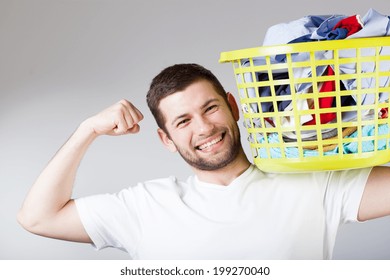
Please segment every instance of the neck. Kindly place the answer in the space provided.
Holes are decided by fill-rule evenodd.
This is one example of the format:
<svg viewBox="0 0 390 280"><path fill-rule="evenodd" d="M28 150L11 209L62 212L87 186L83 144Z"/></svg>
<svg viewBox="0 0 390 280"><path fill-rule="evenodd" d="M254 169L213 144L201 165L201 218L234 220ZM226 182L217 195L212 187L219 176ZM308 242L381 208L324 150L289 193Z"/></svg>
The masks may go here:
<svg viewBox="0 0 390 280"><path fill-rule="evenodd" d="M226 166L217 170L209 171L201 170L193 168L194 172L201 181L214 184L226 186L230 184L233 180L237 178L249 168L250 164L244 152L241 150L236 159L232 162Z"/></svg>

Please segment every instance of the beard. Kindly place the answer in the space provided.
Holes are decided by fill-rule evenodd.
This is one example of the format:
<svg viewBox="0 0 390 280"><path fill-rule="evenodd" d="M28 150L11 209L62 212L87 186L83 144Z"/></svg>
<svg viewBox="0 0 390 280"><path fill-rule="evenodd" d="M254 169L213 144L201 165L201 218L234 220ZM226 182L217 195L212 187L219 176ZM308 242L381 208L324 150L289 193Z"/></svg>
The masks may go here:
<svg viewBox="0 0 390 280"><path fill-rule="evenodd" d="M207 171L212 171L220 169L226 166L232 162L236 159L239 153L241 147L240 140L239 131L233 139L230 135L226 134L223 140L227 142L228 147L220 153L204 158L196 154L178 146L176 146L177 150L183 159L191 166L197 169Z"/></svg>

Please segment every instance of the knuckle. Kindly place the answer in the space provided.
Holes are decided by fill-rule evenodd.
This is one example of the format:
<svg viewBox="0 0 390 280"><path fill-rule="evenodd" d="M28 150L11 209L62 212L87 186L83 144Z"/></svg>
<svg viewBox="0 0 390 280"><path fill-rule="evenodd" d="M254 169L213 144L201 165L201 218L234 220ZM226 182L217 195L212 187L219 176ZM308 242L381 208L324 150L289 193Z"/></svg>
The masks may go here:
<svg viewBox="0 0 390 280"><path fill-rule="evenodd" d="M129 101L125 99L121 99L118 103L123 107L125 108L132 105Z"/></svg>

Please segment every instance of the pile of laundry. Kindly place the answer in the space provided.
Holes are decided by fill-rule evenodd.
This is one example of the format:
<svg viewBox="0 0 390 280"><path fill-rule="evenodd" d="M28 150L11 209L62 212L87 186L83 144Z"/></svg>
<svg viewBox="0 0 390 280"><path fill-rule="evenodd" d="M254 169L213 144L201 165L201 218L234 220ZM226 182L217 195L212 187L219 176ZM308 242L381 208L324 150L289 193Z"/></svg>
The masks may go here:
<svg viewBox="0 0 390 280"><path fill-rule="evenodd" d="M277 24L269 28L264 39L263 46L299 43L316 41L389 36L390 32L390 17L371 9L362 17L356 15L306 16L300 19L286 23ZM384 88L389 86L390 76L382 76L378 79L374 74L361 80L351 79L341 80L337 87L333 79L316 84L319 92L334 92L336 88L353 92L357 89L371 89L357 97L356 95L340 96L341 106L356 106L358 101L363 105L373 105L376 101L389 104L388 90L373 94L372 88ZM300 115L299 119L295 119L294 114L283 114L287 117L279 118L277 123L283 127L296 127L296 121L301 126L307 125L326 124L338 122L335 110L328 113L321 113L317 121L315 114ZM287 99L274 104L273 102L254 102L243 106L244 112L259 113L293 111L292 101ZM241 97L255 98L271 96L271 87L266 87L240 89ZM379 135L388 134L390 130L386 123L378 126L368 125L360 129L361 136ZM350 141L342 147L331 145L324 150L325 154L339 153L340 148L345 153L356 153L358 142ZM281 138L275 133L271 133L265 137L261 134L249 136L249 141L260 143L279 143ZM258 82L270 80L267 72L257 72L253 74L248 72L243 75L244 82L238 75L239 82L252 83L254 79ZM388 118L387 104L376 113L371 109L361 113L360 119ZM307 67L293 68L294 79L312 77L312 67ZM337 71L341 74L357 74L357 63L339 64ZM336 73L332 65L322 65L316 67L316 76L332 76ZM313 93L313 83L296 83L293 90L298 94ZM291 95L290 82L281 83L273 88L277 96ZM313 109L314 103L312 99L300 98L294 106L300 110L308 110ZM334 96L318 98L319 108L331 108L336 106L336 101ZM360 62L360 73L373 73L377 71L375 61ZM317 130L301 130L299 137L304 141L310 141L317 140ZM288 81L289 74L286 68L272 72L272 79ZM332 59L334 54L331 50L315 51L315 60ZM292 62L309 61L309 52L292 53ZM357 119L357 110L342 112L342 122L349 122ZM321 129L321 139L327 139L337 136L337 128ZM297 136L294 130L287 131L283 132L283 142L297 142ZM356 49L339 50L338 58L351 58L356 57ZM343 132L343 138L357 138L357 132L356 128L346 128ZM286 54L279 54L270 57L271 64L286 62ZM298 149L294 147L285 147L286 157L298 158ZM376 48L361 48L361 56L376 56ZM374 140L362 143L363 152L374 151ZM261 127L261 122L259 118L255 118L244 123L245 126ZM384 61L380 63L380 72L390 70L390 61ZM253 65L266 65L265 57L259 57L252 60ZM319 152L314 148L304 150L304 156L316 156ZM271 150L271 158L279 158L282 154L279 147ZM274 127L277 122L271 117L263 119L266 126ZM379 55L390 55L390 47L384 46L380 48ZM390 149L385 140L377 142L377 149ZM258 149L258 156L268 158L265 149ZM244 68L250 66L249 59L242 59L241 63Z"/></svg>

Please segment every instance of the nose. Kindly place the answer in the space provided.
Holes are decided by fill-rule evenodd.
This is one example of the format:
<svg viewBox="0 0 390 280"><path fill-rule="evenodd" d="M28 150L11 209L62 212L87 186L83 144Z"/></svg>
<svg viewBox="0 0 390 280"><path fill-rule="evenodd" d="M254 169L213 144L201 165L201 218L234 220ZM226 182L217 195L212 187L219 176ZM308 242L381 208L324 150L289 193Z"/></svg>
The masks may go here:
<svg viewBox="0 0 390 280"><path fill-rule="evenodd" d="M208 118L204 117L199 117L195 119L195 125L196 133L201 136L204 135L209 135L212 130L214 129L214 125Z"/></svg>

